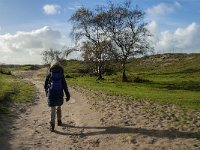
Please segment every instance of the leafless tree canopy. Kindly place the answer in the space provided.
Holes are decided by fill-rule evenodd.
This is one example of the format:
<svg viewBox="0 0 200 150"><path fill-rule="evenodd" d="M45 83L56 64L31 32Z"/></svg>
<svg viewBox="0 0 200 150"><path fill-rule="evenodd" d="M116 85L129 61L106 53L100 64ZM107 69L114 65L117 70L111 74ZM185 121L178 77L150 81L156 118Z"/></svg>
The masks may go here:
<svg viewBox="0 0 200 150"><path fill-rule="evenodd" d="M108 41L106 36L105 35L105 34L101 28L100 24L99 26L100 21L98 18L98 14L87 9L82 7L77 10L71 18L74 24L73 25L73 32L72 32L77 42L80 41L82 42L81 45L83 52L84 59L89 60L94 63L96 67L96 71L98 72L99 79L102 79L102 66L103 68L105 57L106 59L109 44L107 44L111 41Z"/></svg>
<svg viewBox="0 0 200 150"><path fill-rule="evenodd" d="M121 62L122 66L122 80L125 81L127 80L126 73L126 63L129 57L133 57L137 55L143 55L148 51L152 49L147 38L152 35L149 32L146 28L147 23L144 22L145 13L137 7L133 8L130 0L128 0L121 4L115 4L111 2L106 6L98 7L94 10L90 10L85 8L79 8L70 19L74 22L73 34L77 41L82 42L82 46L84 54L83 53L84 58L95 60L97 60L93 62L99 62L97 66L101 69L103 63L105 59L104 55L105 56L115 56L116 59Z"/></svg>
<svg viewBox="0 0 200 150"><path fill-rule="evenodd" d="M61 52L57 50L55 50L51 48L47 50L44 50L42 53L42 58L45 64L49 64L54 60L58 60L61 54Z"/></svg>
<svg viewBox="0 0 200 150"><path fill-rule="evenodd" d="M60 50L56 50L52 48L50 48L46 50L43 51L41 55L42 55L42 58L45 64L49 64L53 61L61 61L66 59L69 55L70 54L75 51L79 51L78 50L73 48L64 47Z"/></svg>

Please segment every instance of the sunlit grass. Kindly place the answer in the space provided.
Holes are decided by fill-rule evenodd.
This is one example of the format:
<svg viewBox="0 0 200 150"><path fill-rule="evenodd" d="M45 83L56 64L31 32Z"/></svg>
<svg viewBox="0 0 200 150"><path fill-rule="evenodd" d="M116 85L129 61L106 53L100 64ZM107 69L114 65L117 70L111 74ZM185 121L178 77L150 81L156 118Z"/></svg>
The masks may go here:
<svg viewBox="0 0 200 150"><path fill-rule="evenodd" d="M43 66L37 65L0 65L0 73L2 69L4 73L5 70L5 72L18 71L24 71L38 69L42 67Z"/></svg>
<svg viewBox="0 0 200 150"><path fill-rule="evenodd" d="M118 62L112 63L107 67L112 71L110 76L105 76L108 72L103 75L105 80L100 81L96 81L97 77L90 77L89 74L82 74L81 70L88 67L87 64L80 62L76 61L72 61L66 65L65 70L65 74L66 74L73 78L67 78L69 84L74 84L78 85L95 90L99 90L108 93L118 95L130 96L136 99L145 99L150 100L161 103L166 103L175 104L187 108L191 109L200 110L200 54L165 54L161 55L148 56L141 58L134 59L129 59L126 65L126 71L128 78L130 82L125 83L121 82L121 77L122 73L121 68L121 64Z"/></svg>
<svg viewBox="0 0 200 150"><path fill-rule="evenodd" d="M95 90L98 90L111 94L129 96L133 97L135 99L143 99L155 101L161 103L167 103L174 104L185 107L185 108L196 109L196 110L200 109L200 84L199 80L195 81L195 79L192 80L196 82L190 82L190 80L184 79L184 82L175 78L176 79L170 78L172 79L166 78L164 81L164 77L160 78L160 81L156 76L147 78L151 82L143 83L137 83L131 82L125 83L111 79L114 77L110 76L105 78L105 80L101 81L97 81L95 77L81 77L73 79L68 79L69 84L74 84Z"/></svg>
<svg viewBox="0 0 200 150"><path fill-rule="evenodd" d="M9 114L9 111L8 104L12 102L30 102L33 100L34 90L33 85L23 82L15 77L11 75L0 74L0 83L1 87L0 90L0 114Z"/></svg>

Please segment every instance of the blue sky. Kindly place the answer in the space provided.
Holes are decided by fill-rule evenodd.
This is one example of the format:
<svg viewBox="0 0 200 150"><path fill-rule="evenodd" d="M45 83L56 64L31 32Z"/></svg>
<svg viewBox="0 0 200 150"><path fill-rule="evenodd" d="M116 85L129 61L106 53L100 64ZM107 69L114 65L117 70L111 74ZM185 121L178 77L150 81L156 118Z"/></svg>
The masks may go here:
<svg viewBox="0 0 200 150"><path fill-rule="evenodd" d="M42 62L40 54L45 49L52 48L59 49L64 46L74 46L69 36L72 25L69 20L71 16L79 7L83 6L91 9L98 5L106 5L108 1L106 0L29 0L0 0L0 63L25 64L41 64ZM132 0L134 6L137 4L142 10L146 12L145 20L149 23L147 27L154 36L151 38L152 44L155 48L155 53L173 52L194 53L200 52L200 18L199 20L200 12L200 0ZM113 0L113 2L119 3L123 2L123 0ZM72 57L77 58L76 54L72 54Z"/></svg>

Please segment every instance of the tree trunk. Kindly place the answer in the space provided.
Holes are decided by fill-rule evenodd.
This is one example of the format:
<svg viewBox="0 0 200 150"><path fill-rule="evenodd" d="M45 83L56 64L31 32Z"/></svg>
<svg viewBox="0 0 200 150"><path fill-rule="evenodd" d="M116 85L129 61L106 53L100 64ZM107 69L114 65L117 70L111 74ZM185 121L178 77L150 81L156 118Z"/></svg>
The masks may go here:
<svg viewBox="0 0 200 150"><path fill-rule="evenodd" d="M127 63L123 62L122 65L122 82L127 82L128 80L126 74L126 68L125 64Z"/></svg>
<svg viewBox="0 0 200 150"><path fill-rule="evenodd" d="M97 80L104 80L104 78L102 76L101 66L98 66L98 76Z"/></svg>

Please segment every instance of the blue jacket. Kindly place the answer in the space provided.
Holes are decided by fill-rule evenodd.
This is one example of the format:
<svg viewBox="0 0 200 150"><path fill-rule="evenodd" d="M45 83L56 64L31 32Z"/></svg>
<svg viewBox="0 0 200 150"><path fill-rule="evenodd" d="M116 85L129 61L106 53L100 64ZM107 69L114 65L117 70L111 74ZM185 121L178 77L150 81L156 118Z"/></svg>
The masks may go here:
<svg viewBox="0 0 200 150"><path fill-rule="evenodd" d="M47 94L48 100L48 106L52 107L55 106L61 106L63 104L64 98L64 91L67 98L70 98L70 93L69 93L66 81L64 77L64 72L62 68L56 67L57 68L52 68L49 73L46 77L44 87ZM62 92L60 94L56 94L51 91L50 83L52 79L51 78L51 74L52 72L57 73L63 75L61 76L62 88ZM58 78L60 78L59 76Z"/></svg>

